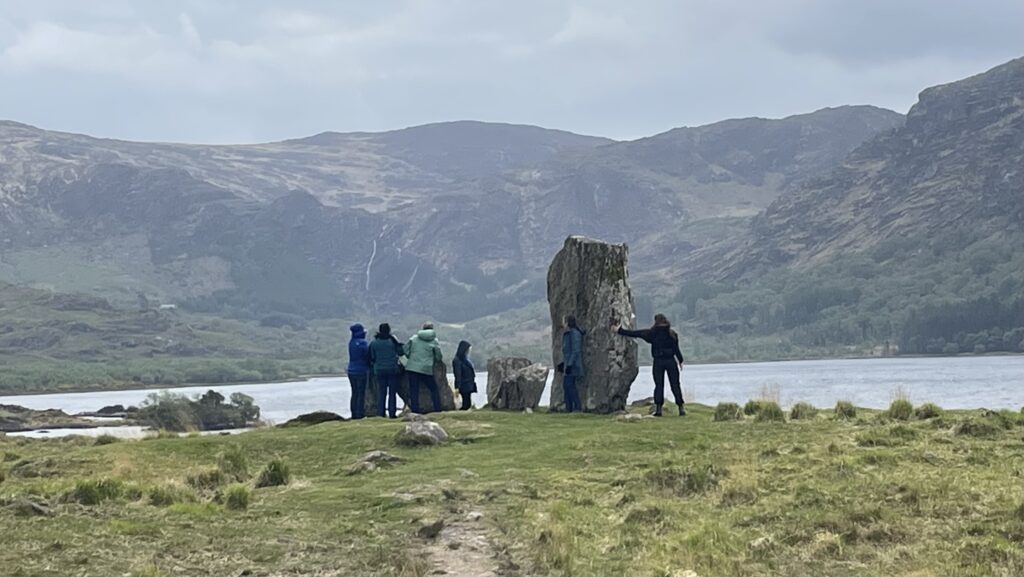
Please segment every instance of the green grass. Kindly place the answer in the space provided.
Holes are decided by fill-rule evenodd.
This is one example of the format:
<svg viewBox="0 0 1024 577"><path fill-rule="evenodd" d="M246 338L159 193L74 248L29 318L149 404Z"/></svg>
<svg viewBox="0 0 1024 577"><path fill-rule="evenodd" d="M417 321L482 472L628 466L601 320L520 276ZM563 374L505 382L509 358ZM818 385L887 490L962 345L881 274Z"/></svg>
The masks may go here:
<svg viewBox="0 0 1024 577"><path fill-rule="evenodd" d="M941 427L935 420L878 421L878 411L859 409L860 418L759 423L753 418L713 423L714 409L693 404L686 419L644 419L627 424L607 416L478 412L441 414L435 418L453 437L445 446L420 448L396 447L392 439L403 423L372 419L297 429L263 429L229 438L215 436L95 445L88 442L0 438L1 504L25 497L50 504L52 517L20 517L0 505L0 566L10 575L82 574L315 574L426 575L438 569L431 542L415 536L422 522L440 517L455 523L474 510L484 517L463 527L490 544L485 555L512 573L555 575L789 575L793 574L1008 575L1024 573L1024 428L976 412L945 411ZM249 492L247 507L239 507L243 488L230 484L215 495L194 492L185 485L189 474L215 468L229 451L262 468L282 455L287 461L291 482ZM83 483L90 487L105 478L119 483L123 490L93 506L60 499ZM381 448L404 459L396 466L350 477L346 472L364 453ZM982 424L984 434L954 433L959 423ZM16 476L11 470L24 460L38 476ZM146 498L131 499L132 487L144 489ZM150 503L162 491L172 496Z"/></svg>

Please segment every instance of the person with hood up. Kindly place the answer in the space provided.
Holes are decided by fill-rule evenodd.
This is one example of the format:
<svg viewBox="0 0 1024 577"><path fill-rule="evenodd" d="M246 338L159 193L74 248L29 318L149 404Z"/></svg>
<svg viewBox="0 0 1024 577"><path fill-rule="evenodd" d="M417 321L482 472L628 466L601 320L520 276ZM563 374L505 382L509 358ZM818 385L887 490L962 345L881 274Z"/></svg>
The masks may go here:
<svg viewBox="0 0 1024 577"><path fill-rule="evenodd" d="M566 411L570 413L584 410L580 401L577 385L579 380L584 376L583 355L584 332L579 328L575 316L570 315L563 318L563 325L565 329L562 336L562 355L563 361L559 366L563 375L563 388Z"/></svg>
<svg viewBox="0 0 1024 577"><path fill-rule="evenodd" d="M470 360L469 355L471 348L471 344L464 340L459 343L457 351L452 363L452 366L456 387L462 399L462 404L459 410L468 410L471 406L471 395L477 391L474 366Z"/></svg>
<svg viewBox="0 0 1024 577"><path fill-rule="evenodd" d="M426 323L420 331L407 342L405 349L407 359L406 370L409 380L409 394L410 408L413 413L420 413L419 400L420 386L426 386L430 393L434 412L441 411L441 405L438 387L434 377L433 368L435 363L442 361L442 354L436 339L436 334L431 323Z"/></svg>
<svg viewBox="0 0 1024 577"><path fill-rule="evenodd" d="M351 419L361 419L365 417L365 395L369 379L370 363L369 345L366 339L366 332L362 324L357 323L350 326L351 338L348 345L348 356L347 374L352 390L350 402Z"/></svg>
<svg viewBox="0 0 1024 577"><path fill-rule="evenodd" d="M385 417L385 405L390 418L396 418L397 406L397 393L401 370L399 359L404 353L402 345L391 333L391 326L387 323L381 323L373 341L369 346L370 365L377 382L377 413L379 417Z"/></svg>
<svg viewBox="0 0 1024 577"><path fill-rule="evenodd" d="M662 416L662 407L664 403L664 385L665 375L668 375L672 392L679 411L679 416L685 416L686 412L680 382L680 372L684 363L684 359L679 347L679 338L677 333L672 329L668 320L663 314L656 314L654 324L651 328L639 330L629 330L618 327L612 329L620 335L635 338L640 338L650 344L653 361L653 376L655 383L654 397L655 401L655 416Z"/></svg>

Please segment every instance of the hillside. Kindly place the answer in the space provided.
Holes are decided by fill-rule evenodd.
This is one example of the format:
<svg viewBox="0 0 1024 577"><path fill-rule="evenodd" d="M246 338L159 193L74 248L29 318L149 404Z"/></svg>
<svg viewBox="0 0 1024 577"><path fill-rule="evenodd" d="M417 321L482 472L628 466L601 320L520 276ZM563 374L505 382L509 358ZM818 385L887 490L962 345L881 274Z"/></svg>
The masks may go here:
<svg viewBox="0 0 1024 577"><path fill-rule="evenodd" d="M849 354L1024 352L1024 171L1024 59L1018 59L974 77L923 91L903 126L863 143L839 166L782 194L741 235L698 252L680 266L694 275L667 307L693 322L696 332L721 337L738 347L740 339L775 359L814 348Z"/></svg>
<svg viewBox="0 0 1024 577"><path fill-rule="evenodd" d="M534 127L470 122L445 123L376 134L324 133L308 138L259 145L217 146L124 142L41 130L11 122L0 123L0 280L68 292L90 292L118 302L134 303L138 293L195 310L243 317L281 311L311 316L339 316L361 311L397 314L417 312L456 322L526 305L542 297L542 271L567 234L584 233L633 244L637 280L653 289L664 285L660 272L677 257L731 234L788 186L835 164L861 142L900 123L900 115L869 107L846 107L778 120L746 119L675 131L634 142L620 143Z"/></svg>

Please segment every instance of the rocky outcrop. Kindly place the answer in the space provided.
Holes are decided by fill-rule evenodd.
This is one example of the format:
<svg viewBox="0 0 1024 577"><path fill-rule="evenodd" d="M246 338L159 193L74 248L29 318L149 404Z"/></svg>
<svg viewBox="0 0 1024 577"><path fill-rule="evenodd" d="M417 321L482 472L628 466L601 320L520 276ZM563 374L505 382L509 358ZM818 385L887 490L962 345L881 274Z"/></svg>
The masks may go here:
<svg viewBox="0 0 1024 577"><path fill-rule="evenodd" d="M488 361L487 370L488 374L487 395L489 405L492 409L521 411L528 408L535 409L539 404L541 396L546 385L549 371L547 367L524 358L495 358Z"/></svg>
<svg viewBox="0 0 1024 577"><path fill-rule="evenodd" d="M608 413L624 409L630 388L638 373L637 343L630 339L624 339L612 334L611 327L618 324L628 324L634 316L634 305L628 281L628 248L624 245L614 245L578 236L567 238L562 249L555 257L548 271L547 288L552 327L552 358L555 366L562 362L563 318L573 314L585 333L583 354L584 376L577 384L585 412ZM552 388L550 406L553 411L564 410L562 374L556 372Z"/></svg>
<svg viewBox="0 0 1024 577"><path fill-rule="evenodd" d="M0 433L18 432L36 430L58 428L94 428L101 425L109 427L110 423L99 423L80 417L69 415L58 409L35 410L15 405L0 405Z"/></svg>
<svg viewBox="0 0 1024 577"><path fill-rule="evenodd" d="M442 444L448 440L448 435L444 429L436 423L429 421L413 421L405 424L402 430L397 433L395 439L396 444L402 446L429 446Z"/></svg>
<svg viewBox="0 0 1024 577"><path fill-rule="evenodd" d="M402 458L380 450L376 450L367 453L359 460L350 467L347 472L348 475L354 475L372 472L382 468L386 468L402 462Z"/></svg>
<svg viewBox="0 0 1024 577"><path fill-rule="evenodd" d="M434 364L434 377L438 387L442 411L454 411L456 407L454 392L447 376L447 366L443 361ZM367 389L365 403L366 416L377 416L377 384L375 376L371 376ZM409 388L408 375L404 373L400 380L398 395L404 405L409 407ZM419 392L419 405L421 409L429 412L432 408L432 402L429 391L422 386Z"/></svg>
<svg viewBox="0 0 1024 577"><path fill-rule="evenodd" d="M320 424L328 422L345 421L345 418L335 413L327 411L317 411L300 415L284 423L280 426L285 428L308 426Z"/></svg>

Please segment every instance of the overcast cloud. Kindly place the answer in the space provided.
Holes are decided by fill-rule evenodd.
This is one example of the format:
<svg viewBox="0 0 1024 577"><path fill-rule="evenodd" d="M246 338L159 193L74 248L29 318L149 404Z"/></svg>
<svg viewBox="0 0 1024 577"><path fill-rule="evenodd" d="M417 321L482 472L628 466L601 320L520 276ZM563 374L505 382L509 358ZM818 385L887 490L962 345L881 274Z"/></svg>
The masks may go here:
<svg viewBox="0 0 1024 577"><path fill-rule="evenodd" d="M974 74L1024 54L1024 3L1019 0L749 0L744 2L716 0L375 0L371 1L161 0L0 0L0 117L47 128L129 139L198 142L246 142L276 140L324 131L384 130L443 120L472 119L532 124L618 138L636 138L684 125L697 125L740 116L778 117L835 105L869 103L905 112L923 88Z"/></svg>

